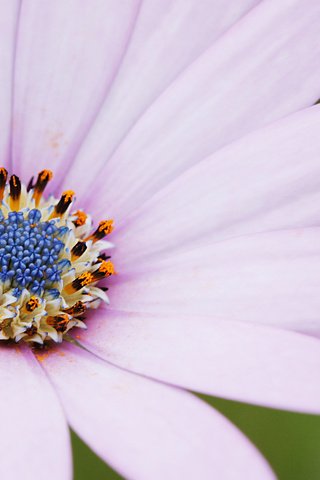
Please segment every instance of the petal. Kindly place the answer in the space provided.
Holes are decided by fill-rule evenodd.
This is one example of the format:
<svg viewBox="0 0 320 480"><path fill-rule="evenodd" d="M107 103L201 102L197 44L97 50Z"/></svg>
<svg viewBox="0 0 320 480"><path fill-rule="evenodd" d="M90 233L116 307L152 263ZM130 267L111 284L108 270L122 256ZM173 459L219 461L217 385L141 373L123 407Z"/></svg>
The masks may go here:
<svg viewBox="0 0 320 480"><path fill-rule="evenodd" d="M267 324L314 334L320 334L320 298L319 294L320 276L320 229L300 229L241 237L174 253L165 259L150 261L149 270L139 270L139 266L130 272L125 270L121 279L121 263L117 281L113 284L109 295L112 308L127 311L182 315L209 315L217 318Z"/></svg>
<svg viewBox="0 0 320 480"><path fill-rule="evenodd" d="M200 392L265 406L320 414L320 383L314 378L320 367L320 345L319 340L299 334L251 324L220 321L213 317L201 317L197 315L190 317L119 312L104 309L96 312L94 318L90 318L88 332L79 332L78 340L91 351L114 364L144 375Z"/></svg>
<svg viewBox="0 0 320 480"><path fill-rule="evenodd" d="M1 345L0 352L0 377L1 387L0 406L2 413L0 443L0 477L7 480L15 480L19 478L27 480L43 480L45 471L45 478L51 480L72 478L71 452L68 428L60 406L48 380L34 358L29 349L20 349Z"/></svg>
<svg viewBox="0 0 320 480"><path fill-rule="evenodd" d="M73 180L79 194L84 195L100 169L133 125L149 106L181 72L221 36L233 24L261 0L234 0L226 2L222 0L207 0L200 2L193 0L150 0L142 3L134 32L123 62L111 90L89 135L75 162L73 172ZM84 180L81 170L87 163L89 158L92 162Z"/></svg>
<svg viewBox="0 0 320 480"><path fill-rule="evenodd" d="M320 3L312 0L303 3L299 0L280 2L273 0L260 4L223 36L181 75L158 99L135 125L109 160L99 173L95 187L96 196L87 188L87 199L92 210L98 215L108 207L115 217L121 220L135 208L143 204L148 198L189 167L223 146L251 131L272 121L311 104L319 97L320 65L317 59L320 53L319 31ZM86 157L93 163L97 162L93 151ZM95 142L102 142L101 135ZM104 123L106 132L109 125Z"/></svg>
<svg viewBox="0 0 320 480"><path fill-rule="evenodd" d="M137 265L144 257L170 251L187 243L211 242L223 238L255 232L300 226L319 225L320 181L320 164L319 160L320 142L319 132L320 116L320 107L312 107L289 117L266 128L254 133L227 147L191 169L157 195L134 215L130 221L124 222L125 227L115 233L114 240L119 250L119 255L129 261L135 260Z"/></svg>
<svg viewBox="0 0 320 480"><path fill-rule="evenodd" d="M9 155L11 137L10 133L11 127L12 90L13 78L13 71L15 54L16 40L16 34L19 15L20 0L13 0L9 2L2 1L0 4L0 26L1 38L0 61L1 66L0 73L0 129L1 133L0 140L0 150L1 166L10 167L10 153Z"/></svg>
<svg viewBox="0 0 320 480"><path fill-rule="evenodd" d="M125 478L140 479L208 479L217 478L222 479L237 479L239 471L244 472L245 478L254 480L274 477L268 467L255 449L238 430L219 414L189 393L162 385L113 367L78 348L69 346L63 347L44 358L42 363L60 394L70 422L79 435L101 456L122 473Z"/></svg>
<svg viewBox="0 0 320 480"><path fill-rule="evenodd" d="M15 74L15 89L13 147L14 169L26 179L43 168L52 168L58 175L58 169L63 167L66 171L83 138L95 117L116 73L133 26L137 10L138 0L123 2L115 0L95 0L88 2L80 2L76 0L57 0L53 2L35 2L28 0L22 4ZM60 172L60 182L64 173Z"/></svg>

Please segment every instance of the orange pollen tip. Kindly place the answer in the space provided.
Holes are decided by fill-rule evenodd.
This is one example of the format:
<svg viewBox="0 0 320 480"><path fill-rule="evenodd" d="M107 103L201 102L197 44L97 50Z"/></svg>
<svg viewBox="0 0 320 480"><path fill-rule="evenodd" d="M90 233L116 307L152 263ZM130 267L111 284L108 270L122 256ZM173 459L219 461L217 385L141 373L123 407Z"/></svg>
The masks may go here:
<svg viewBox="0 0 320 480"><path fill-rule="evenodd" d="M6 169L2 167L0 169L0 203L3 199L4 191L8 175L8 173Z"/></svg>
<svg viewBox="0 0 320 480"><path fill-rule="evenodd" d="M25 305L25 308L27 312L32 312L37 308L38 308L40 304L39 299L33 296L28 300Z"/></svg>
<svg viewBox="0 0 320 480"><path fill-rule="evenodd" d="M100 266L98 270L100 272L104 274L104 276L108 277L109 276L115 274L115 271L113 263L110 261L103 261Z"/></svg>
<svg viewBox="0 0 320 480"><path fill-rule="evenodd" d="M11 209L16 211L19 210L20 201L21 189L21 184L20 179L16 175L12 175L10 178L10 183L9 181L10 187L10 205Z"/></svg>
<svg viewBox="0 0 320 480"><path fill-rule="evenodd" d="M87 218L87 214L84 212L80 210L79 210L73 215L77 217L76 220L73 221L74 225L77 227L81 226L85 224Z"/></svg>
<svg viewBox="0 0 320 480"><path fill-rule="evenodd" d="M80 315L84 313L86 309L86 307L84 303L80 301L78 301L71 307L63 310L68 314L74 316Z"/></svg>
<svg viewBox="0 0 320 480"><path fill-rule="evenodd" d="M82 286L85 286L93 282L93 276L91 272L84 272L84 273L80 275L77 279L78 280L81 282Z"/></svg>
<svg viewBox="0 0 320 480"><path fill-rule="evenodd" d="M52 171L48 170L42 170L38 175L37 181L33 188L34 188L33 199L34 197L36 208L39 204L44 190L49 181L52 179L53 175ZM32 181L31 179L31 183L32 185Z"/></svg>
<svg viewBox="0 0 320 480"><path fill-rule="evenodd" d="M91 272L84 272L78 277L69 284L64 287L64 291L68 294L72 294L79 290L85 286L90 284L94 282L96 280Z"/></svg>
<svg viewBox="0 0 320 480"><path fill-rule="evenodd" d="M1 167L0 170L0 178L1 184L4 180L4 184L6 182L8 175L8 174L7 170L3 167Z"/></svg>
<svg viewBox="0 0 320 480"><path fill-rule="evenodd" d="M75 192L71 190L69 190L65 191L62 195L62 198L64 198L64 201L67 202L72 201L73 198L75 194Z"/></svg>
<svg viewBox="0 0 320 480"><path fill-rule="evenodd" d="M85 242L79 241L78 241L76 245L75 244L71 251L71 256L72 260L76 259L82 256L87 249L87 246Z"/></svg>
<svg viewBox="0 0 320 480"><path fill-rule="evenodd" d="M68 314L60 314L62 315L54 316L55 317L49 316L46 321L48 325L53 327L59 332L64 332L66 329L69 321L69 317Z"/></svg>
<svg viewBox="0 0 320 480"><path fill-rule="evenodd" d="M46 170L46 169L42 171L41 171L38 176L38 180L42 182L46 182L50 181L53 177L53 172L50 170Z"/></svg>
<svg viewBox="0 0 320 480"><path fill-rule="evenodd" d="M101 221L99 224L98 230L99 232L103 232L106 235L112 232L113 230L113 219L109 220Z"/></svg>
<svg viewBox="0 0 320 480"><path fill-rule="evenodd" d="M68 190L63 193L59 201L55 206L54 211L49 218L54 218L58 216L62 216L66 211L71 203L72 203L75 192L71 190Z"/></svg>
<svg viewBox="0 0 320 480"><path fill-rule="evenodd" d="M100 240L112 232L114 228L113 225L113 220L111 219L109 220L105 220L100 222L98 227L95 232L86 239L87 240L91 240L94 242Z"/></svg>
<svg viewBox="0 0 320 480"><path fill-rule="evenodd" d="M69 284L64 287L65 292L68 294L72 294L86 286L105 278L115 274L115 270L112 261L103 261L100 265L98 269L93 272L87 272L89 271L83 273Z"/></svg>

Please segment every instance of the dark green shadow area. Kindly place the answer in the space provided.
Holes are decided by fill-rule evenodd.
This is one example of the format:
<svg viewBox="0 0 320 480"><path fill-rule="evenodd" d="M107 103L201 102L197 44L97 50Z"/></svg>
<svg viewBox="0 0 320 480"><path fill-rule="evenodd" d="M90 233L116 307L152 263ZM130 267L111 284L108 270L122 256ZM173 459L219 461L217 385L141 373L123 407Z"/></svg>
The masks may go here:
<svg viewBox="0 0 320 480"><path fill-rule="evenodd" d="M199 396L225 415L253 441L269 461L280 480L320 480L320 416L308 415L263 408L206 396ZM73 432L72 441L74 453L74 480L122 480L122 477L117 474L89 449Z"/></svg>
<svg viewBox="0 0 320 480"><path fill-rule="evenodd" d="M71 436L74 458L74 480L122 480L122 478L107 465L83 443L81 439L72 431Z"/></svg>
<svg viewBox="0 0 320 480"><path fill-rule="evenodd" d="M320 480L320 416L301 414L264 408L220 399L206 396L200 396L226 416L251 439L269 461L280 480Z"/></svg>

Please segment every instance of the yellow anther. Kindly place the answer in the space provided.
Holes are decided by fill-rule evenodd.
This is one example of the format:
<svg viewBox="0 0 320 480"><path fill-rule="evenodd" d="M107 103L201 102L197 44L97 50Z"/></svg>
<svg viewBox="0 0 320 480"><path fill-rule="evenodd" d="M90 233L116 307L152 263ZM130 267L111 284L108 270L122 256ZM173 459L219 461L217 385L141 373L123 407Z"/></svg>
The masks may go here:
<svg viewBox="0 0 320 480"><path fill-rule="evenodd" d="M72 203L75 192L71 190L66 190L62 195L59 201L55 206L54 210L50 216L49 219L58 217L62 217L68 208L71 203Z"/></svg>
<svg viewBox="0 0 320 480"><path fill-rule="evenodd" d="M70 295L74 293L84 287L98 281L99 280L110 276L115 273L114 267L111 261L103 261L97 270L93 272L87 272L89 271L83 273L69 284L64 287L65 292Z"/></svg>
<svg viewBox="0 0 320 480"><path fill-rule="evenodd" d="M77 217L73 222L76 227L79 227L84 225L87 219L87 214L84 212L80 210L79 210L73 215Z"/></svg>
<svg viewBox="0 0 320 480"><path fill-rule="evenodd" d="M44 190L48 182L52 179L53 175L52 171L48 170L42 170L38 175L37 181L34 187L34 190L33 197L35 201L35 205L37 208L39 204Z"/></svg>
<svg viewBox="0 0 320 480"><path fill-rule="evenodd" d="M25 306L25 310L29 313L33 312L35 309L39 307L40 303L39 299L36 297L33 296L26 302Z"/></svg>
<svg viewBox="0 0 320 480"><path fill-rule="evenodd" d="M2 167L0 169L0 203L1 203L3 199L4 191L7 179L8 173L6 169Z"/></svg>
<svg viewBox="0 0 320 480"><path fill-rule="evenodd" d="M21 188L21 183L19 177L13 174L10 178L10 208L14 211L18 211L19 209L20 204Z"/></svg>
<svg viewBox="0 0 320 480"><path fill-rule="evenodd" d="M68 294L72 294L79 290L85 286L90 284L94 282L94 278L92 273L90 272L84 272L72 282L64 287L64 291Z"/></svg>
<svg viewBox="0 0 320 480"><path fill-rule="evenodd" d="M100 222L98 227L94 233L89 236L86 240L91 240L95 242L103 238L112 232L114 228L113 225L113 220L111 219L109 220L105 220Z"/></svg>
<svg viewBox="0 0 320 480"><path fill-rule="evenodd" d="M71 190L68 190L63 193L64 201L67 202L72 201L73 197L75 194L75 192Z"/></svg>
<svg viewBox="0 0 320 480"><path fill-rule="evenodd" d="M115 274L115 271L113 263L110 261L103 261L100 266L98 270L99 272L103 273L105 277Z"/></svg>
<svg viewBox="0 0 320 480"><path fill-rule="evenodd" d="M54 316L55 317L49 316L46 321L48 325L53 327L59 332L64 332L67 328L67 326L69 322L69 316L66 314L60 314L62 315Z"/></svg>
<svg viewBox="0 0 320 480"><path fill-rule="evenodd" d="M77 301L72 307L65 309L64 308L64 312L68 314L73 316L77 316L80 315L84 313L86 309L86 307L84 303L80 301Z"/></svg>
<svg viewBox="0 0 320 480"><path fill-rule="evenodd" d="M87 249L87 246L85 242L79 241L78 241L71 250L71 259L74 260L75 260L82 256Z"/></svg>

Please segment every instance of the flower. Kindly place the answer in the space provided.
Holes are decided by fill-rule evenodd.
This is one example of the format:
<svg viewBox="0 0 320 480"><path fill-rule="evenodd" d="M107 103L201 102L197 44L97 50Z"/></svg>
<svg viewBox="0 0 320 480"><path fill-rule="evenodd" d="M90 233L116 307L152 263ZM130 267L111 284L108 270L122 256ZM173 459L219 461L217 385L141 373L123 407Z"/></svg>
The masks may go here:
<svg viewBox="0 0 320 480"><path fill-rule="evenodd" d="M2 22L0 148L4 168L16 179L26 182L37 172L51 169L56 173L47 190L57 196L70 187L77 191L78 208L91 213L96 224L102 218L115 218L116 228L111 238L116 247L112 257L119 275L109 278L110 306L97 309L86 321L89 330L76 332L74 344L65 342L44 350L34 350L21 339L16 345L0 343L2 421L0 474L5 478L66 478L70 478L71 468L67 421L97 453L126 477L139 479L176 478L274 478L267 464L251 444L228 421L191 394L188 389L270 406L314 412L319 412L320 387L313 377L320 363L318 340L319 297L318 208L318 141L319 107L308 108L319 98L320 67L316 61L320 47L318 27L320 8L317 1L287 2L244 0L229 3L212 0L207 2L154 0L122 2L114 0L35 2L25 0L0 4ZM0 312L13 310L5 299Z"/></svg>

